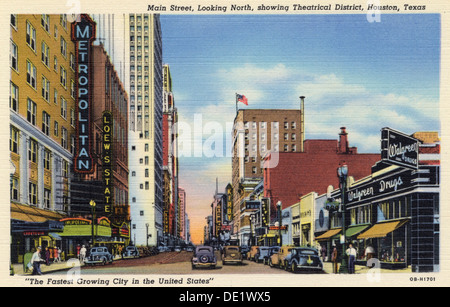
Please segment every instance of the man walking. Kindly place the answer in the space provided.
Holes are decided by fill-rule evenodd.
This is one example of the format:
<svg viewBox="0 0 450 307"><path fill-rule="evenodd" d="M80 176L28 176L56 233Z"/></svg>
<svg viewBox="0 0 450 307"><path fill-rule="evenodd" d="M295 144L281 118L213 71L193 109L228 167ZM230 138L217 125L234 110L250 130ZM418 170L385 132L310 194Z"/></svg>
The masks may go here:
<svg viewBox="0 0 450 307"><path fill-rule="evenodd" d="M30 261L33 267L33 271L32 275L42 275L42 273L40 267L40 263L45 260L43 260L40 255L41 251L41 246L37 247L37 250L33 255Z"/></svg>
<svg viewBox="0 0 450 307"><path fill-rule="evenodd" d="M346 250L346 254L347 254L349 258L348 261L348 270L349 274L354 274L355 272L355 264L357 253L356 249L354 248L352 244L349 244L349 248Z"/></svg>

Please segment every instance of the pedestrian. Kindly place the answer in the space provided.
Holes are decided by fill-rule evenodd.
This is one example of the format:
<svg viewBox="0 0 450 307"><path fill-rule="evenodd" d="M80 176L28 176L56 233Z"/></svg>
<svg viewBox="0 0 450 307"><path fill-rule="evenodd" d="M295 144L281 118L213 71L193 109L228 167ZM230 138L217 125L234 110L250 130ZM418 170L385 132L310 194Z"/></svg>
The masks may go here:
<svg viewBox="0 0 450 307"><path fill-rule="evenodd" d="M84 244L81 248L79 254L80 252L80 262L84 262L85 261L87 249L86 249Z"/></svg>
<svg viewBox="0 0 450 307"><path fill-rule="evenodd" d="M374 257L375 251L372 245L369 244L366 248L365 251L366 260L368 261Z"/></svg>
<svg viewBox="0 0 450 307"><path fill-rule="evenodd" d="M62 252L62 251L58 246L57 250L58 254L58 262L61 262L62 260L61 256Z"/></svg>
<svg viewBox="0 0 450 307"><path fill-rule="evenodd" d="M45 250L45 261L47 266L51 265L50 264L50 251L48 247L46 247Z"/></svg>
<svg viewBox="0 0 450 307"><path fill-rule="evenodd" d="M355 264L357 253L356 249L354 248L352 244L349 244L349 248L346 250L346 254L347 254L349 258L348 261L348 268L349 274L354 274L355 272Z"/></svg>
<svg viewBox="0 0 450 307"><path fill-rule="evenodd" d="M32 275L42 275L42 273L40 267L40 263L44 261L43 260L41 257L41 250L42 250L40 246L39 247L38 245L37 250L33 255L30 261L33 267L33 271Z"/></svg>
<svg viewBox="0 0 450 307"><path fill-rule="evenodd" d="M322 260L324 262L326 261L327 253L327 249L325 245L324 244L321 248Z"/></svg>
<svg viewBox="0 0 450 307"><path fill-rule="evenodd" d="M336 274L338 273L338 262L339 264L338 250L336 246L337 245L333 245L333 250L331 256L332 263L333 269L333 273Z"/></svg>
<svg viewBox="0 0 450 307"><path fill-rule="evenodd" d="M55 263L59 262L58 252L58 248L56 247L54 247L53 252L54 263Z"/></svg>
<svg viewBox="0 0 450 307"><path fill-rule="evenodd" d="M77 259L80 259L80 253L81 247L79 243L77 246Z"/></svg>

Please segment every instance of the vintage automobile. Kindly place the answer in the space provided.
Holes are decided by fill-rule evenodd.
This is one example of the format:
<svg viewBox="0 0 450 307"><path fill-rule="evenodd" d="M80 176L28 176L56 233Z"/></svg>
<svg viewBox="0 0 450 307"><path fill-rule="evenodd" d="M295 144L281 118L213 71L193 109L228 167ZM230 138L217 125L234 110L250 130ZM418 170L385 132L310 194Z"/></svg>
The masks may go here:
<svg viewBox="0 0 450 307"><path fill-rule="evenodd" d="M248 253L250 249L247 245L243 245L242 247L241 245L241 253L244 259L248 258L247 257L247 253Z"/></svg>
<svg viewBox="0 0 450 307"><path fill-rule="evenodd" d="M181 246L175 246L174 249L175 252L181 252L182 250Z"/></svg>
<svg viewBox="0 0 450 307"><path fill-rule="evenodd" d="M128 246L124 249L123 254L123 258L139 258L141 254L137 247L135 246ZM142 250L143 253L145 253L145 250Z"/></svg>
<svg viewBox="0 0 450 307"><path fill-rule="evenodd" d="M269 248L269 251L267 257L264 258L264 262L262 262L266 265L268 265L270 264L270 260L272 256L273 255L278 253L280 249L280 247L278 246L273 246Z"/></svg>
<svg viewBox="0 0 450 307"><path fill-rule="evenodd" d="M276 253L272 254L269 258L269 266L272 267L276 267L283 268L284 266L284 260L286 256L290 253L293 247L294 246L290 246L286 245L287 246L281 246L279 249L278 253Z"/></svg>
<svg viewBox="0 0 450 307"><path fill-rule="evenodd" d="M224 246L222 252L222 264L225 265L229 263L235 263L242 264L243 258L239 246Z"/></svg>
<svg viewBox="0 0 450 307"><path fill-rule="evenodd" d="M294 273L300 270L306 270L323 271L323 265L318 253L316 249L312 248L306 248L298 247L292 249L290 253L285 259L285 269Z"/></svg>
<svg viewBox="0 0 450 307"><path fill-rule="evenodd" d="M255 261L253 260L255 260L255 256L258 251L258 247L260 246L251 246L249 252L248 250L247 257L245 257L249 260Z"/></svg>
<svg viewBox="0 0 450 307"><path fill-rule="evenodd" d="M108 251L107 247L94 247L90 249L89 255L85 261L86 264L90 265L101 264L105 265L108 263L112 264L113 262L113 258L112 254Z"/></svg>
<svg viewBox="0 0 450 307"><path fill-rule="evenodd" d="M213 247L207 246L197 246L195 249L193 257L191 261L192 268L195 269L199 267L206 267L215 268L217 264L217 260L215 256Z"/></svg>
<svg viewBox="0 0 450 307"><path fill-rule="evenodd" d="M267 260L268 258L270 247L264 246L260 246L259 245L258 250L254 258L255 262L258 263L264 263L266 258Z"/></svg>

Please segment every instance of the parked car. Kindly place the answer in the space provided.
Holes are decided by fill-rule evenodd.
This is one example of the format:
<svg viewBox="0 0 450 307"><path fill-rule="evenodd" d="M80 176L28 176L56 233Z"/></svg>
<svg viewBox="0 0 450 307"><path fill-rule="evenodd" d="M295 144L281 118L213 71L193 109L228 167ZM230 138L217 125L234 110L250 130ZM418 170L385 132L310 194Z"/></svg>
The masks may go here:
<svg viewBox="0 0 450 307"><path fill-rule="evenodd" d="M267 260L268 258L270 247L265 246L261 246L257 248L259 249L258 250L254 258L256 263L260 263L260 262L264 263L266 258Z"/></svg>
<svg viewBox="0 0 450 307"><path fill-rule="evenodd" d="M127 246L123 252L123 258L139 258L141 254L137 247L135 246ZM145 250L142 252L145 253Z"/></svg>
<svg viewBox="0 0 450 307"><path fill-rule="evenodd" d="M268 264L270 264L270 260L271 256L278 253L280 249L280 247L278 246L273 246L269 248L269 251L267 256L264 260L264 264L270 265Z"/></svg>
<svg viewBox="0 0 450 307"><path fill-rule="evenodd" d="M197 246L194 252L194 253L193 257L191 261L192 267L194 269L198 267L206 267L215 268L217 264L217 260L215 256L213 247L207 246Z"/></svg>
<svg viewBox="0 0 450 307"><path fill-rule="evenodd" d="M292 246L281 246L278 251L277 253L273 253L269 258L269 266L272 267L276 267L283 268L284 266L284 260L287 255L291 252L292 248L295 248Z"/></svg>
<svg viewBox="0 0 450 307"><path fill-rule="evenodd" d="M247 254L247 259L250 260L254 261L255 256L258 251L258 247L260 246L251 246L250 249Z"/></svg>
<svg viewBox="0 0 450 307"><path fill-rule="evenodd" d="M195 251L194 250L193 246L187 246L186 249L186 251L191 252Z"/></svg>
<svg viewBox="0 0 450 307"><path fill-rule="evenodd" d="M248 258L247 257L247 253L248 253L250 249L247 245L243 245L242 247L241 245L241 253L244 259Z"/></svg>
<svg viewBox="0 0 450 307"><path fill-rule="evenodd" d="M181 246L175 246L174 251L177 252L181 252L182 250Z"/></svg>
<svg viewBox="0 0 450 307"><path fill-rule="evenodd" d="M112 254L108 251L107 247L94 247L90 249L89 255L85 261L86 264L90 265L101 264L105 265L108 263L113 263L113 258Z"/></svg>
<svg viewBox="0 0 450 307"><path fill-rule="evenodd" d="M299 270L310 270L323 271L323 265L318 253L316 249L310 248L302 248L293 248L290 253L285 259L286 269L291 271L295 273Z"/></svg>
<svg viewBox="0 0 450 307"><path fill-rule="evenodd" d="M239 246L225 246L223 247L222 256L222 264L224 265L228 263L235 263L242 264L243 259Z"/></svg>

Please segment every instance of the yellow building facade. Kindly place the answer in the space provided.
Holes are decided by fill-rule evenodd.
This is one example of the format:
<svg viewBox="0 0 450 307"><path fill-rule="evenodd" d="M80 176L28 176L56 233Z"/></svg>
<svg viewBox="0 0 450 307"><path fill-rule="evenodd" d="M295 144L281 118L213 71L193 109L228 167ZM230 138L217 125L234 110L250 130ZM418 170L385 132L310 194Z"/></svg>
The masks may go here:
<svg viewBox="0 0 450 307"><path fill-rule="evenodd" d="M37 15L11 15L10 36L10 146L11 172L11 215L12 223L36 223L57 220L70 210L69 199L70 171L73 159L75 132L76 89L75 84L75 46L71 39L71 24L65 15ZM28 237L20 237L18 233L16 240L23 241L26 251L38 244L51 245L56 244L47 232L28 233ZM43 243L42 237L47 238ZM31 214L29 208L33 209Z"/></svg>

